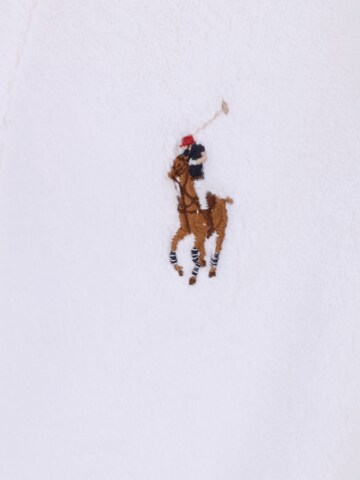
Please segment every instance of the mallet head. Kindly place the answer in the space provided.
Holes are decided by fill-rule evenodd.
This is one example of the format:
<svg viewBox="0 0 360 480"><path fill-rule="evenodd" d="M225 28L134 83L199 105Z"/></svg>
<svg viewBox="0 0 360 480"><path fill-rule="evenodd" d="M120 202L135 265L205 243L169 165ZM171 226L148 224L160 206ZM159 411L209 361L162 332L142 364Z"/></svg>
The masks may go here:
<svg viewBox="0 0 360 480"><path fill-rule="evenodd" d="M222 101L222 111L226 114L230 113L229 112L229 108L227 103L223 100Z"/></svg>

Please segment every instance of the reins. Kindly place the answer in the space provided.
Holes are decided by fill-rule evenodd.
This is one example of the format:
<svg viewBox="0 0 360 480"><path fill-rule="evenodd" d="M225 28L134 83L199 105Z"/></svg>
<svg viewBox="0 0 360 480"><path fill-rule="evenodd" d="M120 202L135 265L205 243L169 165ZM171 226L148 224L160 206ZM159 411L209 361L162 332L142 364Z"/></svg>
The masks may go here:
<svg viewBox="0 0 360 480"><path fill-rule="evenodd" d="M189 180L189 172L187 172L186 182L185 180L184 186L181 186L181 183L174 177L173 179L174 183L177 183L179 187L181 195L182 204L181 206L179 201L179 212L187 214L192 214L197 213L199 208L197 196L192 196L187 192L186 187L187 184ZM184 198L185 196L189 198L191 200L190 204L186 205ZM188 211L188 208L193 206L195 203L198 209L194 210ZM186 168L186 165L185 168L178 176L182 175Z"/></svg>

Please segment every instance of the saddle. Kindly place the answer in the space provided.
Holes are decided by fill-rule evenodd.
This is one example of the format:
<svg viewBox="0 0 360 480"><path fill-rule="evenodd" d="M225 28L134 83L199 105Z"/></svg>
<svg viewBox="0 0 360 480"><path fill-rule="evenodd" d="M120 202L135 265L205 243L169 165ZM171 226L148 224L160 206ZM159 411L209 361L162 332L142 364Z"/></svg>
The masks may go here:
<svg viewBox="0 0 360 480"><path fill-rule="evenodd" d="M210 192L206 192L206 198L208 206L209 211L212 211L215 206L216 200L216 195ZM186 208L184 203L182 202L180 197L178 197L178 211L184 212L185 211L186 213ZM197 196L196 198L195 205L196 205L198 209L200 209L200 205Z"/></svg>
<svg viewBox="0 0 360 480"><path fill-rule="evenodd" d="M199 201L197 195L192 199L192 203L194 203L196 209L191 211L187 211L187 208L182 198L178 196L178 209L179 213L185 214L187 229L190 230L187 215L190 214L196 214L199 210L203 214L208 227L207 235L206 235L209 239L214 232L214 227L211 213L215 206L216 200L216 196L210 192L206 192L206 198L208 206L208 210L201 210Z"/></svg>

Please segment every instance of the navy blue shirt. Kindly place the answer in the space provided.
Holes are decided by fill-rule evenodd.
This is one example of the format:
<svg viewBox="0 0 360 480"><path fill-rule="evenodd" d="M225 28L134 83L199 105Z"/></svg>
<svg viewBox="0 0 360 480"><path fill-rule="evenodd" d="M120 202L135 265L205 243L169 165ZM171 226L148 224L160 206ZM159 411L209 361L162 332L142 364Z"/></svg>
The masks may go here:
<svg viewBox="0 0 360 480"><path fill-rule="evenodd" d="M190 146L191 147L186 149L183 153L184 156L188 157L188 161L191 160L197 160L201 157L203 152L205 152L205 147L200 144L193 144ZM199 177L204 178L204 173L202 164L198 165L190 165L189 168L189 172L192 177Z"/></svg>

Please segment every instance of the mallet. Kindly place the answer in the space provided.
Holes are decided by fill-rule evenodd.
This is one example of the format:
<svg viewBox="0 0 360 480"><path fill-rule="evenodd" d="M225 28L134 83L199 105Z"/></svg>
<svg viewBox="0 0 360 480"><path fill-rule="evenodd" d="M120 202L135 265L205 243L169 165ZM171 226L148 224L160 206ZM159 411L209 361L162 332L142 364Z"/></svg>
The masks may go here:
<svg viewBox="0 0 360 480"><path fill-rule="evenodd" d="M208 121L206 122L192 134L195 135L200 131L204 129L218 117L221 113L225 113L227 115L229 112L229 108L227 102L226 103L223 99L222 102L221 109L215 113L213 117Z"/></svg>

